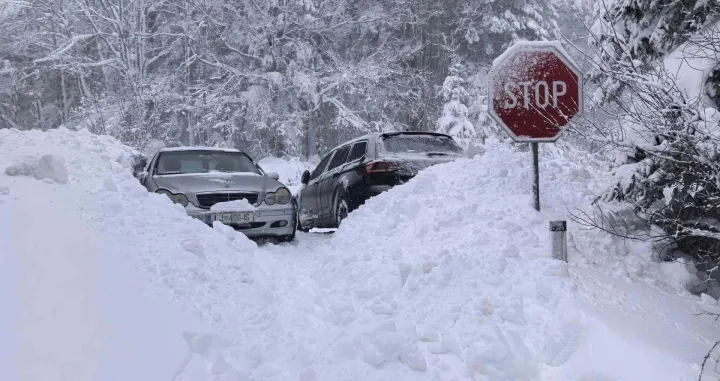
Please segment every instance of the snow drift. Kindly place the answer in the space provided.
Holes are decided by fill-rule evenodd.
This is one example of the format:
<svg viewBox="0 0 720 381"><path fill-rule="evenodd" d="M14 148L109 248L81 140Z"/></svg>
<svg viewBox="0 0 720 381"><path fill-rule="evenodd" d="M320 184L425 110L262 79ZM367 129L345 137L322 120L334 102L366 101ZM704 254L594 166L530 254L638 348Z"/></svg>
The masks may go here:
<svg viewBox="0 0 720 381"><path fill-rule="evenodd" d="M191 218L164 196L147 193L129 173L133 151L111 138L64 130L47 132L0 130L0 169L27 162L32 169L46 155L64 159L68 182L46 181L29 170L25 176L0 175L0 240L11 243L0 249L0 299L4 313L0 319L0 380L260 380L264 381L423 380L676 380L697 378L698 364L718 334L710 318L694 314L719 308L713 299L693 297L679 284L663 280L669 272L680 281L689 274L682 264L658 264L643 245L628 245L596 232L585 232L570 224L569 265L550 259L547 220L562 217L568 208L585 207L602 182L584 160L542 149L541 170L543 214L530 208L529 155L490 138L484 155L428 168L406 184L375 197L351 215L334 235L299 234L297 243L259 246L241 234L219 223L213 229Z"/></svg>
<svg viewBox="0 0 720 381"><path fill-rule="evenodd" d="M489 139L484 156L431 167L406 184L369 201L345 220L330 244L330 248L363 248L352 250L329 250L314 278L324 286L327 307L337 309L338 323L355 331L338 338L338 346L354 342L355 357L382 369L397 369L399 379L419 379L415 371L427 369L428 379L519 380L556 379L629 379L677 380L697 377L697 365L711 345L708 337L719 337L710 320L693 314L704 310L699 298L690 296L683 285L663 281L667 272L690 275L684 265L659 263L647 245L634 245L570 224L570 265L550 259L548 220L566 217L567 211L588 206L606 179L595 173L587 157L573 162L563 155L545 153L541 163L542 214L531 209L530 156L497 141ZM695 325L699 334L685 334ZM619 360L629 365L617 367Z"/></svg>
<svg viewBox="0 0 720 381"><path fill-rule="evenodd" d="M266 291L253 278L251 265L238 258L238 253L254 249L256 245L234 230L233 240L186 216L184 212L160 196L144 191L129 172L133 151L111 138L67 130L35 131L0 130L0 165L6 175L0 175L0 242L0 277L4 283L0 293L3 313L0 322L1 349L0 380L72 381L93 380L133 380L182 379L203 380L234 372L231 368L221 371L224 360L216 354L209 354L211 345L202 353L192 352L193 340L207 337L207 325L199 318L216 313L202 305L168 302L190 292L200 300L221 300L236 293L243 293L243 302L232 304L246 315L256 311L251 305L262 301ZM224 275L239 281L229 288ZM232 274L212 269L232 267Z"/></svg>

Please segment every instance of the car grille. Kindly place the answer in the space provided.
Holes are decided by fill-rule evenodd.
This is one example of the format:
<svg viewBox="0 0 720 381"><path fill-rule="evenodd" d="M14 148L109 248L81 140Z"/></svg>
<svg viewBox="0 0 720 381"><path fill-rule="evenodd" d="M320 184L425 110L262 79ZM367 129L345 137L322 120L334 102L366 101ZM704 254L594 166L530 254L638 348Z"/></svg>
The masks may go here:
<svg viewBox="0 0 720 381"><path fill-rule="evenodd" d="M196 197L201 208L209 208L218 203L223 202L245 199L252 205L256 205L258 198L258 193L236 193L224 192L222 193L214 193L196 194Z"/></svg>

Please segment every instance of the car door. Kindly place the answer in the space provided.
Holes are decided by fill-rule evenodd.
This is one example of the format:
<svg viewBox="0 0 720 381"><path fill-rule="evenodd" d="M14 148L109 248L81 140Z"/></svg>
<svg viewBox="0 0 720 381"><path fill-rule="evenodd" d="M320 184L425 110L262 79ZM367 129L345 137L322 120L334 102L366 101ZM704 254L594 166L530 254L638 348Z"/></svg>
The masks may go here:
<svg viewBox="0 0 720 381"><path fill-rule="evenodd" d="M316 167L311 174L310 180L306 186L301 190L299 203L300 213L300 220L303 225L310 227L315 223L319 214L318 207L318 193L320 181L320 177L334 153L334 151L327 154Z"/></svg>
<svg viewBox="0 0 720 381"><path fill-rule="evenodd" d="M353 144L345 163L342 167L340 175L340 180L343 184L342 185L347 191L347 195L351 210L358 206L364 199L362 184L364 179L365 170L364 165L364 161L367 150L368 141L362 140Z"/></svg>
<svg viewBox="0 0 720 381"><path fill-rule="evenodd" d="M333 202L334 194L342 167L345 162L351 147L349 144L336 149L336 152L330 161L326 170L320 177L319 194L318 193L319 206L320 224L325 224L331 221L332 215Z"/></svg>
<svg viewBox="0 0 720 381"><path fill-rule="evenodd" d="M157 190L157 187L155 183L153 178L155 174L155 167L160 153L156 153L149 162L144 170L144 176L140 182L148 191L153 192Z"/></svg>

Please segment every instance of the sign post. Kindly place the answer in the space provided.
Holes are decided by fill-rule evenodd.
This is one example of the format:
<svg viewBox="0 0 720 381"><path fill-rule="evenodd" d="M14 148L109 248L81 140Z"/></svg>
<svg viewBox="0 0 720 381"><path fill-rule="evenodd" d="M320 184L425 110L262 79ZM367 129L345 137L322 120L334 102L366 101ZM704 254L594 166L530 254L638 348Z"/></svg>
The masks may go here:
<svg viewBox="0 0 720 381"><path fill-rule="evenodd" d="M560 43L556 41L540 42L522 41L515 44L495 60L492 70L488 78L489 115L501 126L515 142L531 143L534 173L533 193L535 210L540 210L539 165L538 142L554 142L558 140L564 127L582 111L582 75L577 66L565 52Z"/></svg>
<svg viewBox="0 0 720 381"><path fill-rule="evenodd" d="M534 142L531 144L533 160L533 205L536 210L540 212L540 204L539 181L539 156L538 143Z"/></svg>

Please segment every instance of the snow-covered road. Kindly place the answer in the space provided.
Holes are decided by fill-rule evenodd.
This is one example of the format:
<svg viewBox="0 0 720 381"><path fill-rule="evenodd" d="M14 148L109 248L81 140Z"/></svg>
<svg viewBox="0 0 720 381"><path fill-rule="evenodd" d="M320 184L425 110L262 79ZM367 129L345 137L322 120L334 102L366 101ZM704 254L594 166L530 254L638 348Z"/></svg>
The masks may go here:
<svg viewBox="0 0 720 381"><path fill-rule="evenodd" d="M647 247L625 244L609 236L570 225L570 265L550 259L547 220L563 216L567 209L587 205L603 178L558 153L543 152L543 187L553 192L542 200L546 212L536 213L530 206L528 156L505 143L489 140L484 156L429 168L407 184L380 195L352 214L334 234L299 233L295 243L258 245L228 227L208 228L160 195L148 194L128 172L131 150L110 138L63 130L49 132L0 130L0 168L27 169L0 175L0 233L3 244L0 259L0 294L4 313L0 318L0 380L278 380L320 381L519 380L695 380L702 357L720 333L710 318L696 313L719 308L713 299L691 296L682 286L691 276L681 263L656 263ZM62 180L62 168L67 168L67 183L47 180L51 176ZM57 155L45 164L40 159L43 155Z"/></svg>

